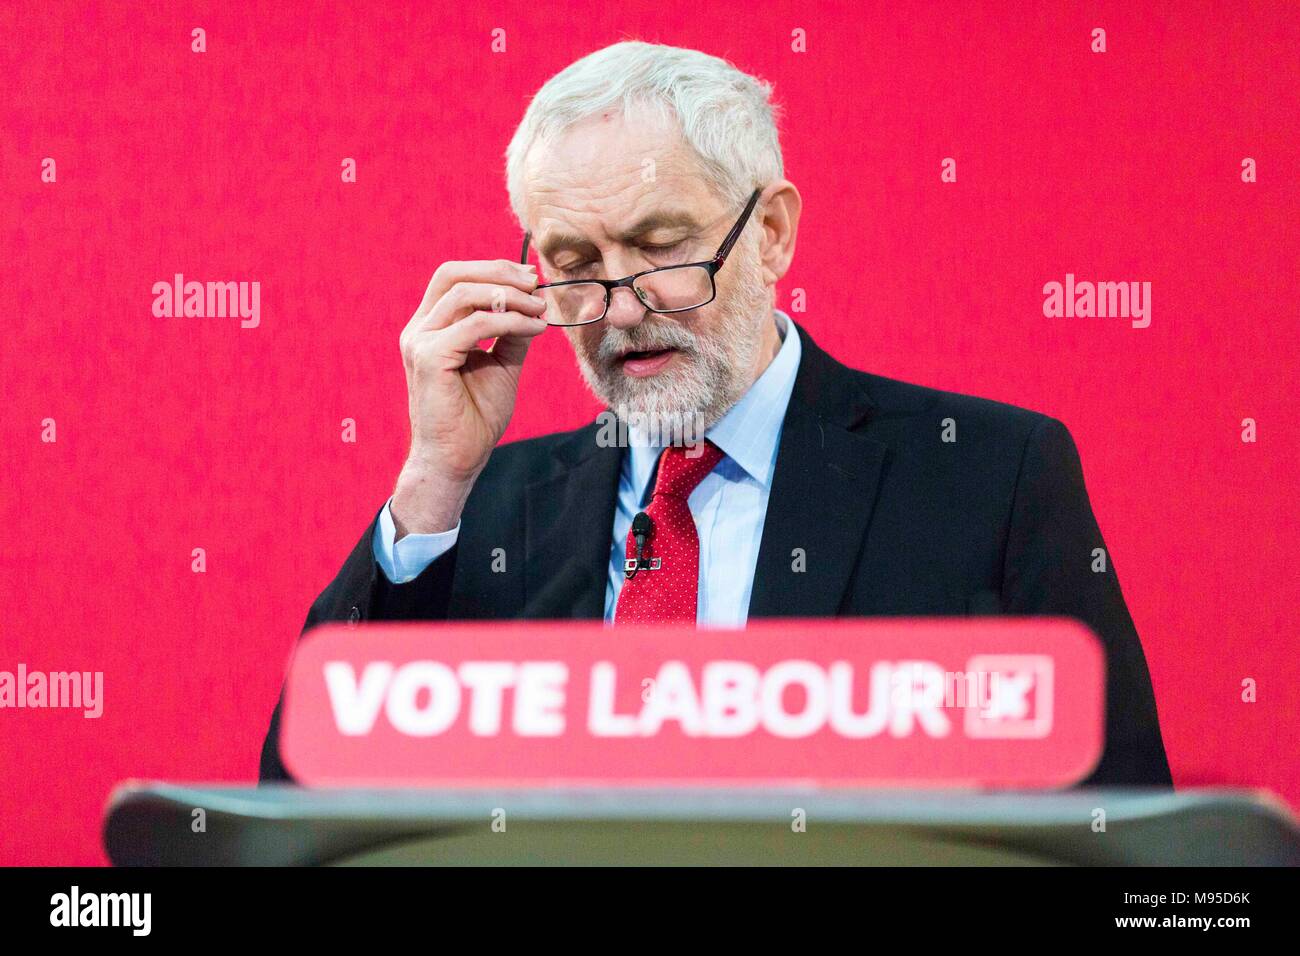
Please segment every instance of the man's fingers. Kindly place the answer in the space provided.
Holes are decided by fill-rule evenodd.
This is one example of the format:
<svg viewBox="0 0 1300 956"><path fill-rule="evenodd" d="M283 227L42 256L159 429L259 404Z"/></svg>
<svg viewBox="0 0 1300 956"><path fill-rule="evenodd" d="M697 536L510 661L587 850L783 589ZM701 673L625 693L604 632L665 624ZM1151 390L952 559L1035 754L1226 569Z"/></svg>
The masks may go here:
<svg viewBox="0 0 1300 956"><path fill-rule="evenodd" d="M416 311L417 315L427 314L442 297L457 283L466 282L512 285L529 292L537 280L535 267L503 259L495 260L461 261L448 261L441 264L430 279L423 300Z"/></svg>
<svg viewBox="0 0 1300 956"><path fill-rule="evenodd" d="M526 313L511 311L496 312L476 312L437 332L438 348L445 353L463 357L481 341L506 337L526 343L547 328L545 320ZM507 346L507 353L513 347Z"/></svg>
<svg viewBox="0 0 1300 956"><path fill-rule="evenodd" d="M505 365L515 365L521 367L533 337L526 338L513 335L506 335L496 339L488 351Z"/></svg>
<svg viewBox="0 0 1300 956"><path fill-rule="evenodd" d="M414 332L444 329L478 311L500 312L505 311L515 311L530 315L542 315L547 305L543 298L510 285L462 282L455 285L435 305L419 324L413 327Z"/></svg>

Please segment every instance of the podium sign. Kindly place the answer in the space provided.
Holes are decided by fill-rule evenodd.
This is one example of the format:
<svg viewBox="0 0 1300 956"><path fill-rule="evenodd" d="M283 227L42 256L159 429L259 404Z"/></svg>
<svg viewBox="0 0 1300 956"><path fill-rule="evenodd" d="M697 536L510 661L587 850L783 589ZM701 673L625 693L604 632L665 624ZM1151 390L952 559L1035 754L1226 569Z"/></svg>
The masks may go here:
<svg viewBox="0 0 1300 956"><path fill-rule="evenodd" d="M759 620L743 630L697 629L692 626L608 626L600 622L405 623L321 626L303 637L290 668L282 727L282 756L294 777L308 786L536 787L541 786L751 786L1032 788L1068 786L1086 777L1102 754L1104 661L1098 641L1083 625L1065 618Z"/></svg>

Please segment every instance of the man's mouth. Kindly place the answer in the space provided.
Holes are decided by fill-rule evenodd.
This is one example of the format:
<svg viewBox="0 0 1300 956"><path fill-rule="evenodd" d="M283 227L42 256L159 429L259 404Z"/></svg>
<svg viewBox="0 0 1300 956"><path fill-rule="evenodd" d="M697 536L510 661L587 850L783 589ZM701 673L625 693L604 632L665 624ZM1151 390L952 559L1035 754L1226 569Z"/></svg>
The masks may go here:
<svg viewBox="0 0 1300 956"><path fill-rule="evenodd" d="M657 373L666 367L679 350L670 347L666 348L637 351L630 351L623 354L619 361L624 373L633 377L646 377Z"/></svg>

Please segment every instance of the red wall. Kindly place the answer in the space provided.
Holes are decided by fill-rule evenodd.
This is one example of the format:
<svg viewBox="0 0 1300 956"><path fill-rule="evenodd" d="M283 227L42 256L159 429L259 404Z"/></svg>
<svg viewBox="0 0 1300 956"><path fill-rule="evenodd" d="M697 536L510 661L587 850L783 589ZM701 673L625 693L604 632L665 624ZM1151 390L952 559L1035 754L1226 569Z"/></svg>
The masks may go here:
<svg viewBox="0 0 1300 956"><path fill-rule="evenodd" d="M806 203L795 266L781 290L806 289L807 312L795 315L833 355L874 372L1029 406L1065 420L1078 441L1095 507L1148 654L1177 783L1261 785L1300 803L1295 751L1300 692L1294 644L1298 591L1295 392L1298 177L1297 11L1293 4L1130 4L886 5L872 13L856 4L627 2L583 11L507 1L383 12L328 3L308 14L283 3L171 5L155 13L28 4L0 9L3 140L0 570L0 669L103 670L106 713L95 721L64 711L0 710L0 863L98 863L98 822L109 788L126 777L250 781L285 659L307 610L389 491L406 446L406 408L397 337L440 260L514 255L520 237L507 212L499 158L532 90L573 59L627 35L705 49L773 81L783 104L786 164ZM550 332L531 353L510 438L575 426L594 415L562 336ZM154 319L151 286L180 272L193 279L261 282L261 326L242 330L237 319ZM1070 272L1082 279L1152 282L1153 322L1044 318L1042 286ZM1106 28L1108 53L1089 52L1091 28ZM340 182L342 158L358 160L358 183ZM942 158L957 159L958 182L940 183ZM192 28L207 30L207 53L190 52ZM1241 182L1242 158L1257 160L1258 183ZM340 441L341 419L357 420L356 444ZM57 183L40 182L43 158L57 160ZM1258 442L1242 443L1244 417L1258 420ZM193 548L207 549L207 573L191 572ZM506 29L506 53L489 52L495 27ZM57 442L41 442L42 419L56 419ZM791 52L793 29L807 31L807 53ZM1244 678L1257 681L1258 702L1241 702Z"/></svg>

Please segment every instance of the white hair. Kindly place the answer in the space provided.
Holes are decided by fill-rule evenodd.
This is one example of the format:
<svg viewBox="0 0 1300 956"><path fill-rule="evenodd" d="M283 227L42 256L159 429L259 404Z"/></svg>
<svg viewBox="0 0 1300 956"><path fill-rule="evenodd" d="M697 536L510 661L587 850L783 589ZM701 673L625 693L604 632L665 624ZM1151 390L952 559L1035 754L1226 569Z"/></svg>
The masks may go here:
<svg viewBox="0 0 1300 956"><path fill-rule="evenodd" d="M617 105L625 117L636 111L651 111L676 122L685 141L700 162L705 181L728 203L741 206L753 190L784 178L777 123L781 107L771 101L772 85L742 72L723 59L694 50L635 41L614 44L581 58L548 80L533 97L506 151L506 176L510 205L521 225L525 226L522 180L524 160L534 143L552 138L578 122Z"/></svg>

